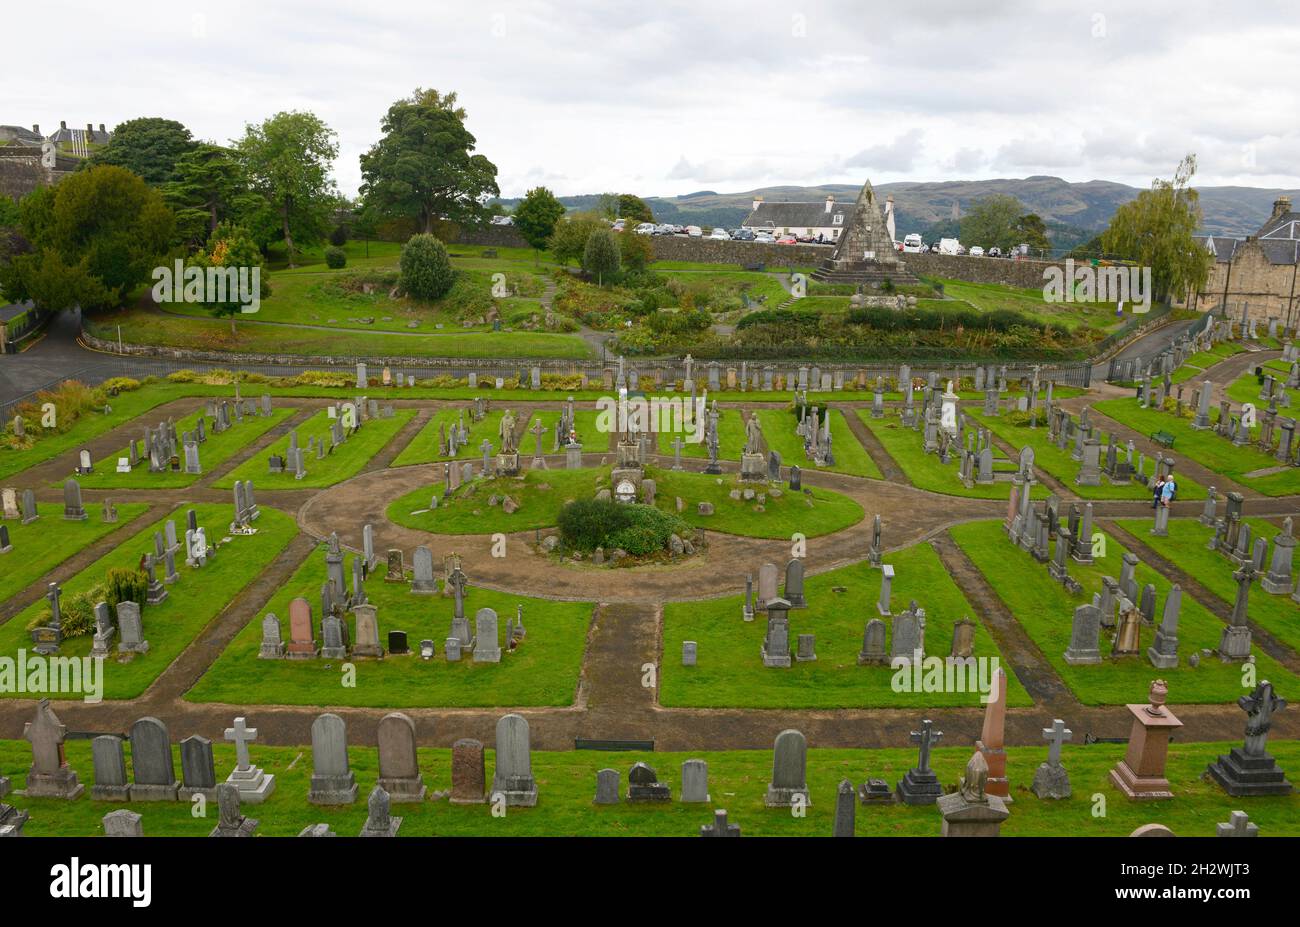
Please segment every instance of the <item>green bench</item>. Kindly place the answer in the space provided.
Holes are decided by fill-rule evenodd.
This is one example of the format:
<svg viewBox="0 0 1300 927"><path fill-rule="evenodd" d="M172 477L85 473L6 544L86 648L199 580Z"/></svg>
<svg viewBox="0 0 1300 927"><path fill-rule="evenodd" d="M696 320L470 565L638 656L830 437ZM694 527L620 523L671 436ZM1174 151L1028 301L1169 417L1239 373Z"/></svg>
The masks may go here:
<svg viewBox="0 0 1300 927"><path fill-rule="evenodd" d="M1149 436L1152 441L1166 448L1172 448L1175 442L1176 438L1173 434L1163 431L1158 431Z"/></svg>

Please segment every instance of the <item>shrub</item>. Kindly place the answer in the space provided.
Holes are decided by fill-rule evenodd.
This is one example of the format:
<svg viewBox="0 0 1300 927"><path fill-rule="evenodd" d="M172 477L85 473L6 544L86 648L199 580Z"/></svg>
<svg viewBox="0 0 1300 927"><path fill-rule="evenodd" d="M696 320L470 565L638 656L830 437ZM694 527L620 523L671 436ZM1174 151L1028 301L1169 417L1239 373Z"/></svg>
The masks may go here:
<svg viewBox="0 0 1300 927"><path fill-rule="evenodd" d="M445 295L451 288L454 281L454 275L445 245L433 235L423 233L412 236L403 248L399 262L401 286L407 295L422 300L436 300Z"/></svg>
<svg viewBox="0 0 1300 927"><path fill-rule="evenodd" d="M676 516L647 505L621 503L611 500L590 499L571 502L562 508L557 521L561 538L568 548L586 552L594 551L598 547L609 549L620 548L635 556L643 556L665 549L670 535L689 531L687 524Z"/></svg>
<svg viewBox="0 0 1300 927"><path fill-rule="evenodd" d="M612 282L617 276L620 265L620 255L618 243L614 233L607 229L598 229L588 236L584 249L582 260L582 266L585 273L602 284Z"/></svg>
<svg viewBox="0 0 1300 927"><path fill-rule="evenodd" d="M146 571L129 569L111 569L106 576L104 599L113 609L122 601L132 601L144 608L148 584Z"/></svg>
<svg viewBox="0 0 1300 927"><path fill-rule="evenodd" d="M331 246L326 248L324 253L326 265L332 269L341 269L345 267L347 262L347 258L346 253L342 247Z"/></svg>
<svg viewBox="0 0 1300 927"><path fill-rule="evenodd" d="M343 225L339 225L334 228L329 237L330 244L337 247L342 247L348 240L349 236L347 228Z"/></svg>

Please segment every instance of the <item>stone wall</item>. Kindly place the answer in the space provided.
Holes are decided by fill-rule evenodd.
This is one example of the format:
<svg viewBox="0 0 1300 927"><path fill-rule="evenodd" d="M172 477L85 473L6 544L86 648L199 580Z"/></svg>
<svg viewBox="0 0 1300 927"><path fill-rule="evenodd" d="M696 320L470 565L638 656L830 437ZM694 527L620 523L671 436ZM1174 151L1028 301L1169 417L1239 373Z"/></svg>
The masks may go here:
<svg viewBox="0 0 1300 927"><path fill-rule="evenodd" d="M526 248L530 247L527 242L513 226L495 226L490 225L475 229L466 229L459 231L453 244L481 246L488 247L511 247Z"/></svg>
<svg viewBox="0 0 1300 927"><path fill-rule="evenodd" d="M26 156L14 154L0 154L0 194L17 200L48 182L46 170L40 166L40 149L24 150L34 152Z"/></svg>
<svg viewBox="0 0 1300 927"><path fill-rule="evenodd" d="M1029 260L922 253L910 253L902 255L909 271L918 275L976 283L1040 289L1045 285L1044 272L1052 266L1064 267L1064 262Z"/></svg>
<svg viewBox="0 0 1300 927"><path fill-rule="evenodd" d="M655 261L682 261L736 265L758 263L773 267L816 267L831 255L834 247L827 245L783 245L679 236L653 236L651 240Z"/></svg>

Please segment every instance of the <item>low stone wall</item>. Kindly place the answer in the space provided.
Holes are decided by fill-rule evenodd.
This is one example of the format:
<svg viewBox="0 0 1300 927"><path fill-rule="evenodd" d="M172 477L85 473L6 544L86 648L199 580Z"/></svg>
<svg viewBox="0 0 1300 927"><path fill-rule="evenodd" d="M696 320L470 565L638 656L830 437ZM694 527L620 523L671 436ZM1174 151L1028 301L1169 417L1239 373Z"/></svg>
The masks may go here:
<svg viewBox="0 0 1300 927"><path fill-rule="evenodd" d="M1025 288L1041 288L1045 285L1044 272L1054 266L1064 268L1064 262L1029 260L1013 260L1004 258L972 257L968 255L949 255L925 253L908 253L901 255L909 271L915 274L974 283L995 284Z"/></svg>
<svg viewBox="0 0 1300 927"><path fill-rule="evenodd" d="M481 228L461 230L452 245L467 245L491 247L512 247L525 248L530 247L527 242L513 226L495 226L489 225Z"/></svg>
<svg viewBox="0 0 1300 927"><path fill-rule="evenodd" d="M831 255L833 248L828 245L783 245L679 236L653 236L651 240L655 261L682 261L739 265L761 263L767 266L788 267L816 267Z"/></svg>

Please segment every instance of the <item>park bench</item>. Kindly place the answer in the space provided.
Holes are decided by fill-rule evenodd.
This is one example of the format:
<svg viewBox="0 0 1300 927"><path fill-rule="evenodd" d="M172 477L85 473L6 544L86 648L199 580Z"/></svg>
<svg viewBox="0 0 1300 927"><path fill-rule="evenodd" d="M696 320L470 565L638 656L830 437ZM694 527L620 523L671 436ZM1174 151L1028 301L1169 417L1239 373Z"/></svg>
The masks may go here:
<svg viewBox="0 0 1300 927"><path fill-rule="evenodd" d="M762 272L765 268L765 262L752 262L750 263L742 263L741 268L746 271Z"/></svg>
<svg viewBox="0 0 1300 927"><path fill-rule="evenodd" d="M1166 448L1172 448L1176 439L1173 434L1163 431L1158 431L1149 436L1152 441Z"/></svg>

